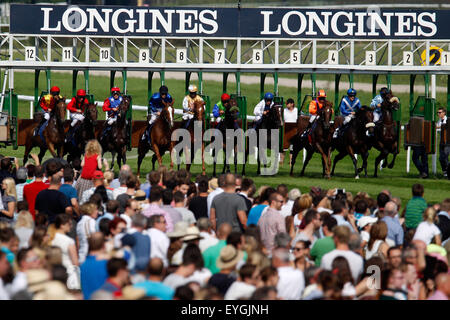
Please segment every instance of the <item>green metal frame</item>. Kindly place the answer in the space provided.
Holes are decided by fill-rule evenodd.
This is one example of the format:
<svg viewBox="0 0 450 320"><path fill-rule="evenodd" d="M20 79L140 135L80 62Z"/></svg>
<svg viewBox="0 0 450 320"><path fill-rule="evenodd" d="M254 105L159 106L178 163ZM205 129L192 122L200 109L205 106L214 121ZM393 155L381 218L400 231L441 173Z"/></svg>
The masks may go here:
<svg viewBox="0 0 450 320"><path fill-rule="evenodd" d="M18 96L14 93L13 89L5 91L3 110L3 112L8 113L8 121L10 125L10 141L12 144L14 150L18 150L18 145L17 141L18 135Z"/></svg>
<svg viewBox="0 0 450 320"><path fill-rule="evenodd" d="M312 99L316 98L315 97L316 91L316 75L315 73L311 73L312 90L311 94L305 94L302 100L302 89L301 91L302 83L305 74L300 73L298 74L297 93L297 101L298 105L297 106L299 114L303 113L305 114L309 114L309 110L308 109L305 113L303 110L304 105L307 100L308 96Z"/></svg>

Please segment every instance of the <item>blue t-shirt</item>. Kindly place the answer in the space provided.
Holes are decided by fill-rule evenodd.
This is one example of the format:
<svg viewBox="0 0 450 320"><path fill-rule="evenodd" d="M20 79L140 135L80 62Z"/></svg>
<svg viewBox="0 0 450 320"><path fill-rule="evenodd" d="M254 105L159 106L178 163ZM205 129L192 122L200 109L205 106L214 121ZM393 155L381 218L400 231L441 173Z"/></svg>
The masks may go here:
<svg viewBox="0 0 450 320"><path fill-rule="evenodd" d="M81 289L85 300L89 300L92 294L97 290L104 284L108 277L107 270L107 264L108 260L97 260L95 255L88 255L84 263L80 267L81 285Z"/></svg>
<svg viewBox="0 0 450 320"><path fill-rule="evenodd" d="M99 224L102 219L106 219L113 220L115 216L110 213L107 212L101 216L97 218L96 223L96 230L99 231Z"/></svg>
<svg viewBox="0 0 450 320"><path fill-rule="evenodd" d="M62 184L60 187L59 191L66 195L67 199L68 198L70 202L72 198L78 199L77 194L77 193L76 189L72 186L68 184Z"/></svg>
<svg viewBox="0 0 450 320"><path fill-rule="evenodd" d="M261 205L261 204L252 208L249 213L247 222L247 226L251 225L252 224L257 225L258 222L263 210L268 206L266 205Z"/></svg>
<svg viewBox="0 0 450 320"><path fill-rule="evenodd" d="M172 288L160 282L150 281L152 280L145 280L147 281L140 282L135 284L134 287L144 289L146 292L146 296L149 297L155 297L160 299L161 300L171 300L173 299L174 291Z"/></svg>

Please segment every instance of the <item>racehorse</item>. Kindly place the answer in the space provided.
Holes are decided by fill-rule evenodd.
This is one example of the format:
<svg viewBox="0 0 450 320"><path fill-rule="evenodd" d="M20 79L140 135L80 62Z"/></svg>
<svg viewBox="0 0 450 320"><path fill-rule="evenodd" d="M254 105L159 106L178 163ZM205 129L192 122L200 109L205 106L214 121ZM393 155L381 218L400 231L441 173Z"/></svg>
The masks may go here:
<svg viewBox="0 0 450 320"><path fill-rule="evenodd" d="M117 120L111 125L111 129L108 133L101 136L99 140L102 148L102 157L107 152L111 152L112 155L111 170L114 166L114 159L117 152L117 160L120 170L122 159L124 164L126 163L126 153L128 140L127 127L127 120L126 116L129 108L131 99L129 95L124 95L122 101L119 106L119 112L117 116Z"/></svg>
<svg viewBox="0 0 450 320"><path fill-rule="evenodd" d="M355 118L350 121L346 129L342 128L340 130L344 130L338 138L333 140L333 144L332 148L337 150L339 153L334 157L331 175L333 176L337 162L344 158L347 154L350 156L353 162L355 170L355 179L359 179L359 174L364 168L365 172L365 177L367 177L367 161L369 154L370 146L366 132L368 130L370 134L373 134L375 125L373 122L373 111L370 107L364 106L355 113ZM363 162L362 168L358 169L357 166L357 160L354 154L359 154L362 156ZM343 116L339 116L335 118L335 129L343 122Z"/></svg>
<svg viewBox="0 0 450 320"><path fill-rule="evenodd" d="M55 101L55 106L51 111L47 126L45 128L42 132L43 140L39 132L35 137L34 133L35 129L43 119L43 114L41 113L35 115L36 125L31 126L27 129L26 136L25 150L23 162L24 166L28 159L30 153L33 147L37 146L40 148L40 152L38 156L41 163L47 149L51 152L52 156L62 158L64 153L64 142L65 138L64 129L64 125L66 110L65 98L63 98Z"/></svg>
<svg viewBox="0 0 450 320"><path fill-rule="evenodd" d="M204 159L204 147L203 134L205 130L205 109L204 111L205 101L195 101L194 103L193 112L189 112L194 116L189 122L187 129L190 135L190 147L191 159L190 163L186 163L186 170L189 171L195 155L196 150L194 150L195 142L196 142L194 132L194 122L199 121L201 122L201 135L200 139L201 147L202 169L202 174L205 175L206 171ZM180 163L178 162L177 168L180 169ZM182 150L182 153L187 151L186 150Z"/></svg>
<svg viewBox="0 0 450 320"><path fill-rule="evenodd" d="M302 139L302 134L304 130L298 130L298 133L290 140L293 145L293 153L290 174L292 176L296 158L301 149L305 148L307 152L306 158L300 175L304 176L305 169L313 155L316 152L320 153L322 157L323 177L330 178L330 174L332 145L332 136L334 131L334 127L331 123L331 120L333 112L333 105L330 101L326 100L323 107L317 111L319 118L315 120L316 123L310 135ZM305 118L301 117L298 121L298 125L303 128L305 124Z"/></svg>
<svg viewBox="0 0 450 320"><path fill-rule="evenodd" d="M235 129L235 122L237 119L239 110L237 106L237 101L231 98L229 106L225 107L225 111L224 116L225 114L223 121L219 122L216 128L218 130L221 132L223 139L224 161L222 175L227 169L227 173L230 172L230 166L227 162L226 145L226 129ZM233 140L234 157L235 175L237 172L237 140L236 136ZM213 164L213 176L216 176L217 155L214 149L213 156L214 161Z"/></svg>
<svg viewBox="0 0 450 320"><path fill-rule="evenodd" d="M159 117L155 121L152 126L150 134L151 140L151 145L146 138L139 140L138 149L138 163L137 175L140 176L140 166L146 154L151 149L154 153L152 157L152 170L155 170L155 163L157 159L160 167L162 164L162 157L167 150L170 152L170 158L171 162L170 167L173 170L172 151L174 144L171 140L171 136L173 131L173 123L174 111L173 107L166 105L162 110ZM147 128L142 135L145 137ZM148 115L147 122L151 116L152 115ZM146 127L150 126L150 124Z"/></svg>
<svg viewBox="0 0 450 320"><path fill-rule="evenodd" d="M65 153L68 153L67 160L70 163L73 159L80 158L84 151L87 141L95 139L95 128L97 124L98 114L97 104L88 104L85 111L85 118L82 122L77 124L77 127L73 128L74 132L72 141L66 141L64 149Z"/></svg>
<svg viewBox="0 0 450 320"><path fill-rule="evenodd" d="M280 112L279 109L282 107L279 105L274 105L267 114L262 116L261 125L257 128L248 130L255 130L257 139L256 138L258 148L257 161L257 174L259 175L261 172L261 166L260 151L262 151L263 157L263 164L265 168L267 165L267 159L265 155L265 149L272 149L272 143L279 143L278 139L275 141L271 141L271 131L274 129L280 129L282 124ZM267 130L266 141L266 148L261 148L260 142L259 131L262 129ZM245 160L243 166L242 175L245 175L245 165L247 161L249 154L249 143L246 143ZM278 163L278 155L277 153L274 166L273 173L275 173L276 166Z"/></svg>
<svg viewBox="0 0 450 320"><path fill-rule="evenodd" d="M381 110L382 112L381 121L376 122L374 138L372 140L372 146L381 152L375 160L375 166L374 177L378 176L377 172L379 163L383 160L383 168L389 167L389 170L393 168L398 151L397 149L398 143L398 130L396 122L393 119L393 110L398 110L399 106L399 101L397 97L393 96L391 92L386 94L386 95L381 105ZM394 155L392 161L388 166L387 158L390 152Z"/></svg>

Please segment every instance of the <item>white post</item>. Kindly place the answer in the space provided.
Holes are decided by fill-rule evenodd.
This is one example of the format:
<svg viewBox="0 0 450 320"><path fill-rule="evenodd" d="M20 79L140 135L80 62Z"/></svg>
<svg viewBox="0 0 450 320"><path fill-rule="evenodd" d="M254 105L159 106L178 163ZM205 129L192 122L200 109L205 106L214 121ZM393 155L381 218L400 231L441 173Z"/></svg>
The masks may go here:
<svg viewBox="0 0 450 320"><path fill-rule="evenodd" d="M33 101L30 101L30 119L33 119L34 111Z"/></svg>
<svg viewBox="0 0 450 320"><path fill-rule="evenodd" d="M436 174L437 170L437 142L436 144L437 139L436 138L434 151L432 155L432 170L433 174ZM433 74L431 76L431 98L436 99L436 76L437 75ZM435 132L435 136L437 137L437 132Z"/></svg>
<svg viewBox="0 0 450 320"><path fill-rule="evenodd" d="M410 158L411 148L409 145L407 149L406 165L406 172L409 173L410 171Z"/></svg>
<svg viewBox="0 0 450 320"><path fill-rule="evenodd" d="M307 153L305 147L303 150L303 164L305 162Z"/></svg>

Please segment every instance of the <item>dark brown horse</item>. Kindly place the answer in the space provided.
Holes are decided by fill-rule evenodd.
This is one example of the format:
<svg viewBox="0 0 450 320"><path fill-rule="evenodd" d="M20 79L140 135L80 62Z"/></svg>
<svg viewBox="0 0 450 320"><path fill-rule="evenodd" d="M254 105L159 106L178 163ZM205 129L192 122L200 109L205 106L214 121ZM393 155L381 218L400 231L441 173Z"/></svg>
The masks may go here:
<svg viewBox="0 0 450 320"><path fill-rule="evenodd" d="M114 166L114 159L117 152L117 160L120 170L122 159L124 164L126 163L126 153L128 141L127 127L128 127L126 114L130 106L131 97L124 95L122 101L119 106L119 112L117 116L117 120L111 125L111 128L108 134L102 135L99 140L102 147L102 157L107 152L111 152L112 155L111 170Z"/></svg>
<svg viewBox="0 0 450 320"><path fill-rule="evenodd" d="M239 110L237 106L237 100L231 99L229 105L225 107L224 120L219 122L219 123L215 129L220 131L222 135L223 141L224 160L223 164L223 168L222 175L225 171L230 172L230 165L229 165L226 152L227 148L226 144L227 140L226 130L230 129L234 130L236 121L238 117ZM235 175L237 172L237 138L235 137L233 139L234 161ZM214 148L213 157L213 175L215 178L216 174L217 155Z"/></svg>
<svg viewBox="0 0 450 320"><path fill-rule="evenodd" d="M381 152L375 160L375 166L374 177L378 176L377 172L379 164L383 159L383 168L387 167L391 170L393 168L398 151L398 131L396 126L398 125L393 119L393 110L398 110L399 106L399 99L390 92L386 94L386 95L381 105L382 116L380 121L376 123L374 137L372 140L372 146ZM392 162L388 165L387 157L391 152L393 156Z"/></svg>
<svg viewBox="0 0 450 320"><path fill-rule="evenodd" d="M329 101L326 100L323 107L318 112L319 118L315 120L316 124L310 135L302 138L302 134L304 130L298 130L298 133L290 140L293 145L293 153L290 174L293 175L293 170L298 153L304 148L306 149L307 153L305 161L300 175L303 176L305 169L313 155L316 152L320 153L322 157L323 176L330 178L332 143L332 136L334 132L334 127L331 123L331 119L333 114L333 104ZM304 127L305 121L303 116L298 121L299 126Z"/></svg>
<svg viewBox="0 0 450 320"><path fill-rule="evenodd" d="M373 134L375 124L373 122L373 110L366 106L364 106L355 113L355 118L350 121L345 131L337 138L333 140L333 149L337 149L338 153L334 158L331 174L333 176L337 162L344 158L347 154L350 156L354 165L355 173L355 179L359 179L359 174L364 168L365 172L365 176L367 177L367 160L369 155L369 151L371 147L366 132L368 130L370 134ZM363 160L363 164L361 169L357 169L357 160L355 154L360 154ZM341 125L343 121L342 115L335 118L335 128Z"/></svg>
<svg viewBox="0 0 450 320"><path fill-rule="evenodd" d="M157 159L160 167L162 164L162 157L166 151L169 151L171 164L169 168L173 168L172 151L174 144L171 140L173 129L174 108L170 105L166 105L162 110L160 115L154 122L150 132L151 140L151 146L146 138L142 139L142 136L147 135L145 130L139 141L138 148L137 175L140 176L140 166L146 154L151 149L154 153L152 157L152 170L155 170L155 163ZM152 116L148 115L147 120Z"/></svg>
<svg viewBox="0 0 450 320"><path fill-rule="evenodd" d="M24 166L28 159L30 153L33 147L37 146L40 148L40 152L38 156L41 163L47 149L51 152L52 156L62 158L64 153L64 142L65 138L64 129L64 125L66 110L65 97L56 101L55 105L50 114L50 118L46 127L43 132L44 141L38 133L35 137L34 134L35 129L43 118L43 113L36 114L36 124L27 128L25 150L23 162Z"/></svg>
<svg viewBox="0 0 450 320"><path fill-rule="evenodd" d="M70 163L73 159L80 158L84 151L87 141L95 139L95 129L97 124L98 114L97 104L90 104L86 106L85 114L85 118L82 122L77 124L75 128L71 129L75 131L73 134L73 140L65 142L64 150L68 155L66 160Z"/></svg>
<svg viewBox="0 0 450 320"><path fill-rule="evenodd" d="M190 163L186 163L186 170L189 171L195 155L196 151L195 147L197 143L201 143L202 172L204 176L206 172L204 157L204 147L205 147L203 139L203 135L205 131L205 108L204 110L205 102L203 101L194 101L193 112L189 112L194 116L189 122L188 128L185 128L189 131L190 139L190 149L191 159ZM200 121L201 123L201 137L198 137L202 140L199 142L197 141L194 132L194 123ZM178 171L180 168L180 163L179 160L177 165ZM186 149L180 151L186 154ZM179 156L177 153L177 158Z"/></svg>

